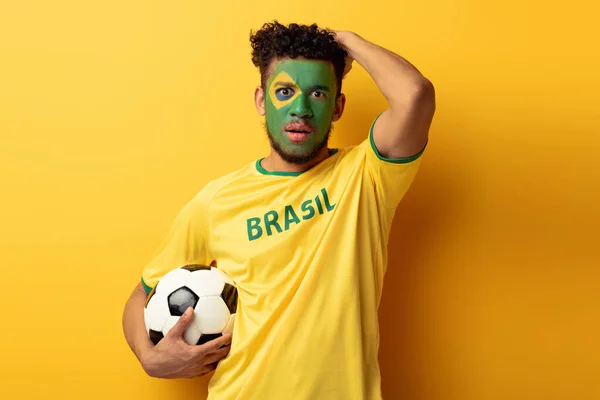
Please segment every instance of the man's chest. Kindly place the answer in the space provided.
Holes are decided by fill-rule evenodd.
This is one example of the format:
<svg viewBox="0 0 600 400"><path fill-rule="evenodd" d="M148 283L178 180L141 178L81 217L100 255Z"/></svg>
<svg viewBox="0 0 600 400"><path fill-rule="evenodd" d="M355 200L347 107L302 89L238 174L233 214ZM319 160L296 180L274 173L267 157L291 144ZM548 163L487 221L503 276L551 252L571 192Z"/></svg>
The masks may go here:
<svg viewBox="0 0 600 400"><path fill-rule="evenodd" d="M210 205L208 227L208 249L210 256L217 261L217 265L237 282L252 281L268 282L276 279L295 265L305 262L330 224L343 194L336 183L329 180L320 180L304 186L284 185L250 185L236 191L222 191Z"/></svg>

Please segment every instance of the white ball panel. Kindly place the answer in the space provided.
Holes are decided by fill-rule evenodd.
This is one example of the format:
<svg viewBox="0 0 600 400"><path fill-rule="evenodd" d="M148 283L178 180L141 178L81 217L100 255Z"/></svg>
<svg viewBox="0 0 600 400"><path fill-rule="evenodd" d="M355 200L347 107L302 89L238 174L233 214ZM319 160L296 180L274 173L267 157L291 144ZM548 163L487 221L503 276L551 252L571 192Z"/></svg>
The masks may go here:
<svg viewBox="0 0 600 400"><path fill-rule="evenodd" d="M195 309L197 319L195 321L202 334L214 334L223 332L224 329L229 321L230 315L228 308L220 296L211 296L209 297L201 297L198 302Z"/></svg>
<svg viewBox="0 0 600 400"><path fill-rule="evenodd" d="M186 282L186 286L196 293L199 297L206 296L215 296L220 295L223 290L225 283L220 274L216 274L210 270L198 270L192 272L189 278Z"/></svg>
<svg viewBox="0 0 600 400"><path fill-rule="evenodd" d="M184 339L188 345L195 345L198 341L201 335L200 331L196 324L192 321L186 328L184 332ZM176 316L170 316L165 325L162 331L165 337L172 328L178 321L180 317Z"/></svg>
<svg viewBox="0 0 600 400"><path fill-rule="evenodd" d="M148 323L147 309L145 307L144 310L144 318L145 328L146 332L149 332L150 329Z"/></svg>
<svg viewBox="0 0 600 400"><path fill-rule="evenodd" d="M177 316L169 316L169 317L166 322L164 327L163 328L162 332L165 337L168 333L177 322L179 319L179 317Z"/></svg>
<svg viewBox="0 0 600 400"><path fill-rule="evenodd" d="M173 316L169 316L162 331L163 335L166 336L167 334L172 328L176 323L178 321L179 317Z"/></svg>
<svg viewBox="0 0 600 400"><path fill-rule="evenodd" d="M196 345L201 335L201 333L197 325L193 320L188 326L185 331L184 334L184 339L188 344L192 345ZM196 319L196 317L193 318Z"/></svg>
<svg viewBox="0 0 600 400"><path fill-rule="evenodd" d="M146 308L144 313L146 328L151 329L157 331L161 331L165 325L166 322L170 316L170 312L168 306L167 297L165 294L161 294L155 293L151 298Z"/></svg>
<svg viewBox="0 0 600 400"><path fill-rule="evenodd" d="M185 285L185 283L190 275L190 271L181 268L177 268L169 272L162 277L158 283L156 289L156 293L163 293L168 295L175 290Z"/></svg>
<svg viewBox="0 0 600 400"><path fill-rule="evenodd" d="M221 276L226 283L228 283L233 286L236 286L233 280L224 272L218 268L212 267L211 268L211 272L213 272Z"/></svg>

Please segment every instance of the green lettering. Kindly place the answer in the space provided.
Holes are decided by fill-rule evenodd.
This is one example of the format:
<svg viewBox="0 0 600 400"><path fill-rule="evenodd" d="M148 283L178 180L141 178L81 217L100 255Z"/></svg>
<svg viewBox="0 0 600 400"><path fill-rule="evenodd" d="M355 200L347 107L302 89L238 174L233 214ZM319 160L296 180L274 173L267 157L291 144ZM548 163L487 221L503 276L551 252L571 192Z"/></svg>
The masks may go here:
<svg viewBox="0 0 600 400"><path fill-rule="evenodd" d="M304 201L301 206L301 210L304 212L308 212L308 214L304 214L303 216L303 220L307 220L311 218L315 215L315 211L313 206L309 204L312 202L312 198L308 200Z"/></svg>
<svg viewBox="0 0 600 400"><path fill-rule="evenodd" d="M315 198L315 202L316 202L319 213L319 214L323 214L324 213L320 198L318 196L316 197Z"/></svg>
<svg viewBox="0 0 600 400"><path fill-rule="evenodd" d="M300 223L300 220L291 205L287 205L285 208L285 228L286 232L288 230L291 223Z"/></svg>
<svg viewBox="0 0 600 400"><path fill-rule="evenodd" d="M259 218L251 218L247 220L247 225L248 237L249 241L251 241L260 238L262 235L262 228L260 227L260 223L261 219ZM253 231L257 231L254 234Z"/></svg>
<svg viewBox="0 0 600 400"><path fill-rule="evenodd" d="M274 226L278 233L279 233L283 232L280 226L277 222L278 218L278 214L275 210L267 212L264 216L264 220L265 228L267 235L271 236L272 235L271 226ZM271 215L272 219L269 218Z"/></svg>
<svg viewBox="0 0 600 400"><path fill-rule="evenodd" d="M332 211L334 208L336 204L331 205L329 201L328 195L326 189L324 188L320 190L322 194L324 199L325 206L328 212Z"/></svg>

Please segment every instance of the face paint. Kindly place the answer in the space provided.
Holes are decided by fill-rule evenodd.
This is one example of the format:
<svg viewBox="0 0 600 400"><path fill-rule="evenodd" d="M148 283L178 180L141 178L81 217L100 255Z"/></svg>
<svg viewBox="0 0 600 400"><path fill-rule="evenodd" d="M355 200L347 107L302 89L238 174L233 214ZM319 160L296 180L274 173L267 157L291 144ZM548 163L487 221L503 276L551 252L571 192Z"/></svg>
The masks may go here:
<svg viewBox="0 0 600 400"><path fill-rule="evenodd" d="M265 96L266 120L267 128L272 147L288 162L303 163L317 156L320 150L327 145L333 113L335 109L337 84L334 71L330 64L322 61L308 60L291 60L278 61L267 84Z"/></svg>

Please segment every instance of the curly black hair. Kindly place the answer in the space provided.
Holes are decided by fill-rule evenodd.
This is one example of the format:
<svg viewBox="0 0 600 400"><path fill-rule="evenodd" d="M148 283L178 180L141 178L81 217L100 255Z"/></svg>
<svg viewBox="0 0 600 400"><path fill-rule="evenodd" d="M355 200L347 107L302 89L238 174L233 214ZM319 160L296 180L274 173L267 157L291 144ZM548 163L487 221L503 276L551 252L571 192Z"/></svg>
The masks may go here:
<svg viewBox="0 0 600 400"><path fill-rule="evenodd" d="M303 58L313 60L320 60L330 62L333 66L337 82L337 95L341 94L341 85L347 53L341 47L337 42L333 33L327 30L319 28L316 24L304 25L293 23L286 27L275 20L270 23L265 23L259 31L251 32L250 39L252 50L252 63L259 68L261 76L261 84L264 90L269 73L272 60L283 58Z"/></svg>

